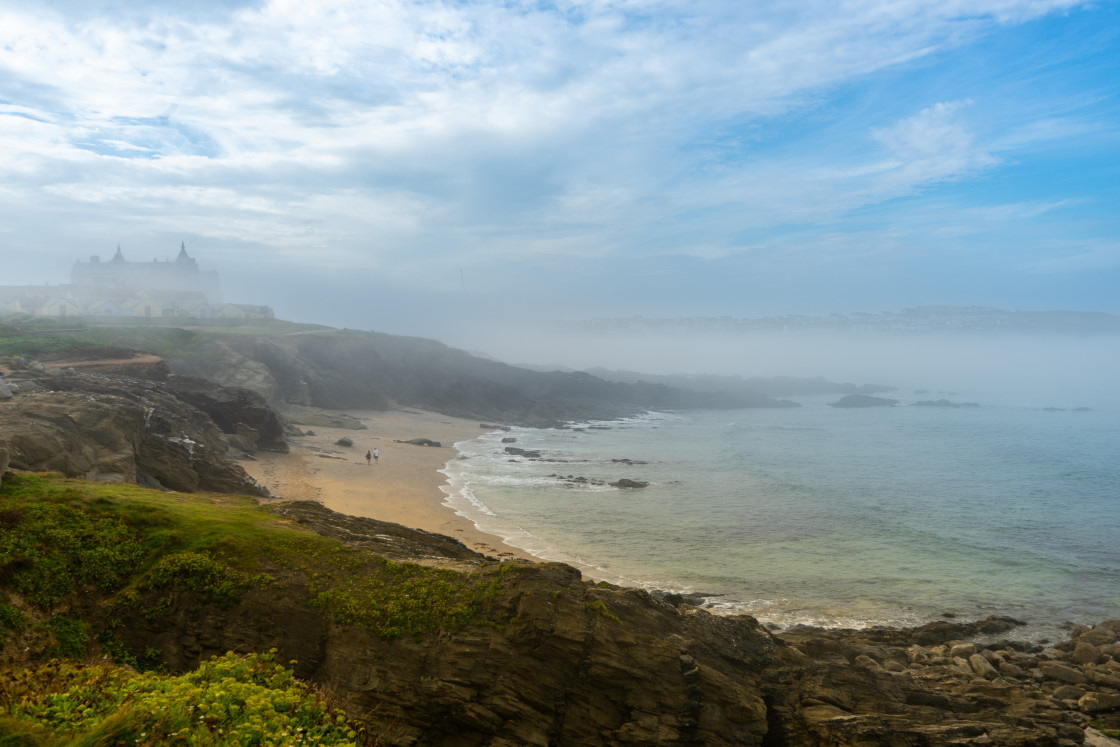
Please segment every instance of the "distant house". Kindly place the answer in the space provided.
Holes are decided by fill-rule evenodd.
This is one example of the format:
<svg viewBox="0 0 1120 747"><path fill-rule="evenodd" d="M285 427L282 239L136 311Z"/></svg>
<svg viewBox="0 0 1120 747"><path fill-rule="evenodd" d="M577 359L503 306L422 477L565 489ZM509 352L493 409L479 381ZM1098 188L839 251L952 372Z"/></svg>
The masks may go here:
<svg viewBox="0 0 1120 747"><path fill-rule="evenodd" d="M47 296L33 314L39 317L79 317L84 316L84 308L68 295Z"/></svg>
<svg viewBox="0 0 1120 747"><path fill-rule="evenodd" d="M127 307L123 307L111 300L106 299L95 303L86 307L86 314L92 316L107 316L112 317L131 316L131 309Z"/></svg>
<svg viewBox="0 0 1120 747"><path fill-rule="evenodd" d="M271 308L267 306L261 306L241 304L224 304L216 310L215 317L222 319L236 319L240 320L261 319L271 319L275 317Z"/></svg>
<svg viewBox="0 0 1120 747"><path fill-rule="evenodd" d="M179 306L180 315L184 316L187 318L206 319L213 318L214 314L212 307L204 298L185 301Z"/></svg>

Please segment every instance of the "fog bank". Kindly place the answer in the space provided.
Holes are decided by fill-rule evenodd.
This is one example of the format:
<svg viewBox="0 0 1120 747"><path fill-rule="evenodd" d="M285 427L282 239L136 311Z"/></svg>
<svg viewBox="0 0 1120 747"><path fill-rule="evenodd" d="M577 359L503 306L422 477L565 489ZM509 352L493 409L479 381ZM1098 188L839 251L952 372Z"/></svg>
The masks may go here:
<svg viewBox="0 0 1120 747"><path fill-rule="evenodd" d="M572 334L528 326L517 328L511 326L501 330L461 330L447 343L510 363L551 366L580 370L597 367L661 374L709 374L760 377L787 376L809 378L821 377L840 382L897 386L901 400L917 389L941 396L951 395L992 404L1032 407L1101 407L1120 402L1115 381L1120 370L1120 338L1114 335L1087 336L1019 335L876 335L807 333L731 335L719 334Z"/></svg>

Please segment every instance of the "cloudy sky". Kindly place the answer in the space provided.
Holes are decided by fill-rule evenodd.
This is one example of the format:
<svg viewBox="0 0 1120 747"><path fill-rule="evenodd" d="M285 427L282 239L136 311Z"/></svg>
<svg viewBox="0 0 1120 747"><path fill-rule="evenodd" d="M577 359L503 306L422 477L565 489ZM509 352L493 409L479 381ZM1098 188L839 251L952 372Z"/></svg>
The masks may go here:
<svg viewBox="0 0 1120 747"><path fill-rule="evenodd" d="M429 336L488 317L708 316L879 311L928 304L1120 311L1120 3L1061 0L553 0L274 0L270 2L83 0L0 0L0 284L67 283L72 262L121 249L129 260L172 259L182 240L204 269L220 270L228 300L271 304L282 318Z"/></svg>

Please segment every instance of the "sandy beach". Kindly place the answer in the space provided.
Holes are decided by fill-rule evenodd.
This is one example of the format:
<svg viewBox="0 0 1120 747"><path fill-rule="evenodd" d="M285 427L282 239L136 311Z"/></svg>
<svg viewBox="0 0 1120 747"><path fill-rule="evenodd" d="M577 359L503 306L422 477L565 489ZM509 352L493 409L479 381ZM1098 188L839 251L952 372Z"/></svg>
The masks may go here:
<svg viewBox="0 0 1120 747"><path fill-rule="evenodd" d="M440 488L446 481L440 469L457 454L453 444L484 434L479 423L428 412L408 411L347 411L367 426L365 430L299 425L308 435L289 439L292 451L288 454L258 452L254 459L240 462L246 471L281 499L317 501L335 511L350 515L373 518L455 537L471 549L490 556L534 559L522 550L502 543L501 538L484 533L443 503L447 497ZM401 442L423 437L440 443L441 447L421 446ZM377 462L367 465L366 451L379 450ZM354 441L348 448L335 443L344 437Z"/></svg>

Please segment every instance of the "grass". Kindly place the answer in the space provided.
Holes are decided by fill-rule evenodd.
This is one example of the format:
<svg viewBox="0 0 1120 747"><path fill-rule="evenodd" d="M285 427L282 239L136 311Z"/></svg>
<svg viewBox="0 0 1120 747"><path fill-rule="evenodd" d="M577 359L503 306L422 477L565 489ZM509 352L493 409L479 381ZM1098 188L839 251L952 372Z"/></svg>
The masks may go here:
<svg viewBox="0 0 1120 747"><path fill-rule="evenodd" d="M509 572L530 572L515 564L501 564L470 573L397 562L348 546L277 518L249 497L228 495L157 492L129 484L84 482L55 475L8 472L0 488L0 659L29 661L0 670L0 746L194 744L198 745L359 744L366 738L271 655L222 656L180 676L164 671L160 652L121 621L147 619L156 630L183 623L183 614L233 605L247 593L284 594L330 616L337 624L362 627L386 642L406 636L419 638L472 625L502 626L492 609Z"/></svg>
<svg viewBox="0 0 1120 747"><path fill-rule="evenodd" d="M57 660L0 677L0 745L26 745L30 747L64 744L74 747L100 745L159 745L171 743L197 745L324 745L340 747L365 743L363 732L313 688L296 680L289 669L275 662L275 652L242 656L230 653L203 663L196 670L179 676L137 672L104 664L86 665Z"/></svg>
<svg viewBox="0 0 1120 747"><path fill-rule="evenodd" d="M120 619L137 611L149 620L170 613L180 592L194 592L190 603L223 606L234 604L247 592L276 586L278 576L304 578L306 603L325 612L340 624L360 626L384 639L423 635L439 630L456 631L469 624L502 624L488 616L509 564L467 573L389 560L280 521L249 497L212 494L186 494L151 491L131 484L93 483L66 479L56 475L8 473L0 490L0 633L25 629L28 618L47 619L72 606L89 606L87 598L101 599L110 618L79 621L91 627L82 636L59 621L51 631L59 655L80 658L89 640L108 641L118 659L130 663L144 659L135 652L127 654L106 635Z"/></svg>

